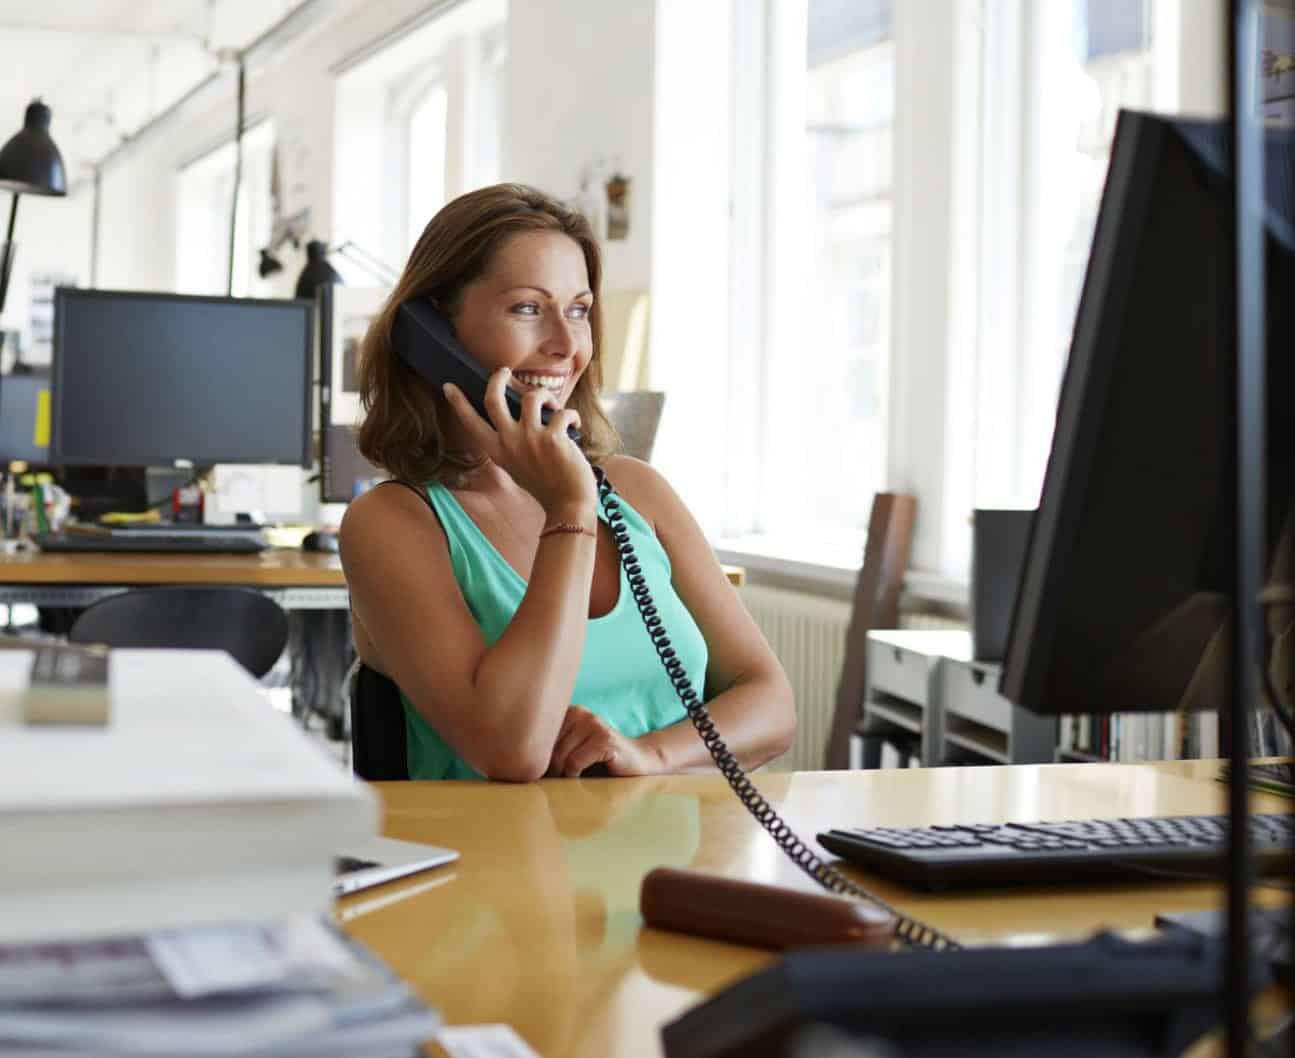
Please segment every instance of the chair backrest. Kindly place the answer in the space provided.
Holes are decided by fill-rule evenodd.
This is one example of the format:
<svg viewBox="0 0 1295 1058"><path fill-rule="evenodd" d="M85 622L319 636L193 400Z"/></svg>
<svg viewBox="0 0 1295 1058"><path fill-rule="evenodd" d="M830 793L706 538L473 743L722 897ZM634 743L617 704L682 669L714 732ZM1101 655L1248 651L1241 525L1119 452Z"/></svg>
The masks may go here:
<svg viewBox="0 0 1295 1058"><path fill-rule="evenodd" d="M134 589L93 603L75 620L68 633L69 640L76 643L98 643L113 647L147 647L224 649L255 677L264 676L284 651L288 633L287 617L281 607L272 599L250 588L187 586Z"/></svg>
<svg viewBox="0 0 1295 1058"><path fill-rule="evenodd" d="M405 780L409 778L406 751L405 711L396 685L391 679L360 662L350 683L351 741L352 768L357 776L368 781Z"/></svg>
<svg viewBox="0 0 1295 1058"><path fill-rule="evenodd" d="M610 420L620 437L624 453L646 462L650 460L666 396L663 392L642 390L603 393L601 398Z"/></svg>
<svg viewBox="0 0 1295 1058"><path fill-rule="evenodd" d="M867 632L872 629L897 627L900 592L909 560L916 510L916 498L908 494L877 493L872 505L862 567L856 581L851 617L846 634L845 654L836 697L832 723L825 751L825 768L843 769L848 767L851 735L860 718L866 684Z"/></svg>

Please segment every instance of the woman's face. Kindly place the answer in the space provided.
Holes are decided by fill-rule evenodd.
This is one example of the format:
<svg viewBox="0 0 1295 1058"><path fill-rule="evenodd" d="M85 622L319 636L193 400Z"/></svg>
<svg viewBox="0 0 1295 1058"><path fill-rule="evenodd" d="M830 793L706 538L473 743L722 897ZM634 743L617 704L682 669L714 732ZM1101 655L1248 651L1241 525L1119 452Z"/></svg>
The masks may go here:
<svg viewBox="0 0 1295 1058"><path fill-rule="evenodd" d="M459 339L488 370L510 367L515 387L544 388L564 406L593 355L590 313L593 301L584 254L576 241L558 232L527 232L512 237L497 250L485 273L463 289L453 321Z"/></svg>

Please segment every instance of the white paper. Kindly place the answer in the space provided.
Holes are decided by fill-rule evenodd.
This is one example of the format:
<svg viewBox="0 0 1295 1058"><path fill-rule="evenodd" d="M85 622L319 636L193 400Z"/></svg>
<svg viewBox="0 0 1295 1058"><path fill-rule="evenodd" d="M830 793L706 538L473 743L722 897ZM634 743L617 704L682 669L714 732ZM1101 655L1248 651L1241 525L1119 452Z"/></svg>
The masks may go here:
<svg viewBox="0 0 1295 1058"><path fill-rule="evenodd" d="M314 916L304 915L273 923L239 923L154 932L145 938L147 950L178 996L189 998L212 994L296 985L309 981L316 984L360 979L365 970L331 930L322 925Z"/></svg>
<svg viewBox="0 0 1295 1058"><path fill-rule="evenodd" d="M303 483L303 468L292 466L251 465L229 465L217 464L213 469L211 502L213 510L219 513L260 512L272 512L276 514L295 514L301 512Z"/></svg>
<svg viewBox="0 0 1295 1058"><path fill-rule="evenodd" d="M451 1058L541 1058L508 1024L488 1024L483 1025L445 1027L440 1030L436 1040Z"/></svg>
<svg viewBox="0 0 1295 1058"><path fill-rule="evenodd" d="M166 931L146 937L146 945L151 956L178 996L189 998L209 994L269 987L281 981L289 972L289 962L278 948L270 929L254 924L236 924L227 926Z"/></svg>

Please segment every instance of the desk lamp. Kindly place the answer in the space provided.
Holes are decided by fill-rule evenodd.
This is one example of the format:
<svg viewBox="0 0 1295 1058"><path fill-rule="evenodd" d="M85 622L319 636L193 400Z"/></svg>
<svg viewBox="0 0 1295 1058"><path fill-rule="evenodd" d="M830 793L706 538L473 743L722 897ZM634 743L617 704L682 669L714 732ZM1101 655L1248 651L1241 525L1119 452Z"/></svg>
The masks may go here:
<svg viewBox="0 0 1295 1058"><path fill-rule="evenodd" d="M307 262L298 278L295 293L298 298L313 299L319 286L343 283L341 276L329 263L328 258L333 255L343 257L380 282L383 286L394 286L398 279L398 273L380 260L350 240L331 247L321 240L311 240L306 244Z"/></svg>
<svg viewBox="0 0 1295 1058"><path fill-rule="evenodd" d="M37 98L26 107L23 129L11 137L0 150L0 188L12 192L11 205L5 242L0 245L0 314L3 310L16 246L13 240L19 196L23 194L62 196L66 194L66 180L64 164L60 152L49 134L52 110ZM0 350L3 346L4 334L0 329Z"/></svg>

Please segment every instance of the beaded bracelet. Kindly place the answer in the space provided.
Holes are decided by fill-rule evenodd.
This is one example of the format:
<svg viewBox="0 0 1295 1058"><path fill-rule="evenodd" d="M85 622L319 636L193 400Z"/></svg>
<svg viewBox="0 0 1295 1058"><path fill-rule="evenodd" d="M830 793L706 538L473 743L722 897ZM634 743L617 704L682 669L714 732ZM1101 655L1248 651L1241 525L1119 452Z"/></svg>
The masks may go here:
<svg viewBox="0 0 1295 1058"><path fill-rule="evenodd" d="M539 535L540 538L553 534L575 533L592 536L596 535L594 531L583 526L577 523L559 522L544 528Z"/></svg>

